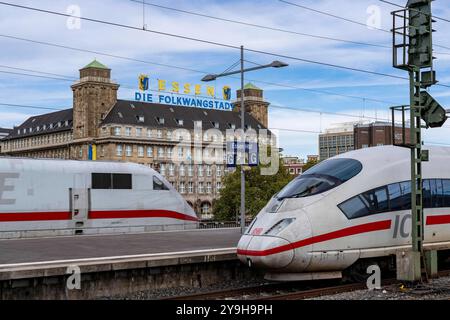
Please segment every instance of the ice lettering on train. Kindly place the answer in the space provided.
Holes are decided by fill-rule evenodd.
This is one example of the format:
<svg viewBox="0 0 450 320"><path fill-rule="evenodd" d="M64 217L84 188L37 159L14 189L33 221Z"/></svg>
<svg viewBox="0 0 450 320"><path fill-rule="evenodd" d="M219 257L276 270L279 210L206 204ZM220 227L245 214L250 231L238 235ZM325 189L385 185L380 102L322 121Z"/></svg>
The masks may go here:
<svg viewBox="0 0 450 320"><path fill-rule="evenodd" d="M0 172L0 205L14 205L16 201L16 199L9 198L5 198L4 192L10 192L15 190L15 186L9 181L6 180L14 179L18 179L20 175L18 174L20 173L4 173Z"/></svg>
<svg viewBox="0 0 450 320"><path fill-rule="evenodd" d="M408 230L412 229L410 228L412 227L406 228L406 222L411 219L412 219L412 215L411 214L407 214L405 215L396 215L394 223L394 233L393 238L396 239L399 237L406 238L410 236L410 232Z"/></svg>

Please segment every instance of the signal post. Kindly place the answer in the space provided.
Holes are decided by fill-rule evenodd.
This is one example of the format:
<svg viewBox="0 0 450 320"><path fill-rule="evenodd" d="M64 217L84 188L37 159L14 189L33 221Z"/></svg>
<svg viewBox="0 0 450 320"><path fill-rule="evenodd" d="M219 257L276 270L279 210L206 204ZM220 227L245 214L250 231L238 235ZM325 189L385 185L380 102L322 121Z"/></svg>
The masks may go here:
<svg viewBox="0 0 450 320"><path fill-rule="evenodd" d="M437 251L424 251L423 245L424 237L423 193L422 174L422 162L429 161L429 151L422 149L422 128L428 128L441 127L447 119L446 112L432 96L425 90L437 83L436 74L433 68L433 52L432 35L434 31L432 27L434 21L432 17L431 0L409 0L405 8L392 12L393 18L393 67L408 71L410 80L410 106L392 107L392 120L395 125L395 111L402 110L403 131L405 127L405 110L410 110L410 130L411 134L410 143L406 143L404 133L401 145L410 148L411 152L411 205L412 209L411 250L407 252L402 252L397 255L397 279L413 282L422 280L422 265L425 270L425 278L437 276Z"/></svg>

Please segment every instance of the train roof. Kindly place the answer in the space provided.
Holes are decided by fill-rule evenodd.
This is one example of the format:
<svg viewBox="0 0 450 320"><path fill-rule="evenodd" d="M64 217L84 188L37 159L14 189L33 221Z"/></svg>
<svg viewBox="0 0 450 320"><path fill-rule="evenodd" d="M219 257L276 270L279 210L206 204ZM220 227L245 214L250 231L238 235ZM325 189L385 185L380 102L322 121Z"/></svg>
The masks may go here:
<svg viewBox="0 0 450 320"><path fill-rule="evenodd" d="M123 171L135 173L148 173L149 170L156 172L152 168L132 162L106 161L75 160L53 159L40 158L38 159L34 158L6 157L0 157L0 168L6 166L22 168L26 167L31 168L35 167L41 170L56 171L63 169L67 172L78 172L83 169L86 171L91 171L95 170L116 172Z"/></svg>
<svg viewBox="0 0 450 320"><path fill-rule="evenodd" d="M364 164L384 162L395 162L404 160L409 161L410 157L410 148L389 145L387 146L380 146L361 149L351 151L338 155L333 158L350 158L358 160ZM421 148L424 150L429 150L430 158L430 162L435 158L448 158L450 161L450 147L438 146L431 146L425 145Z"/></svg>

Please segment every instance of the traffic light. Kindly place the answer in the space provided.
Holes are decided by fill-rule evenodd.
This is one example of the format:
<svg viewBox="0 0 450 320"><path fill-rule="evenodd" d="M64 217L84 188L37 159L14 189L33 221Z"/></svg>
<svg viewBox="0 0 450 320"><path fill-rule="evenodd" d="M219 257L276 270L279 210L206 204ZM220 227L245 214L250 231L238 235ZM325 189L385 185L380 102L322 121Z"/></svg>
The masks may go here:
<svg viewBox="0 0 450 320"><path fill-rule="evenodd" d="M431 14L431 0L409 0L407 6L409 13L409 60L408 64L411 66L415 66L421 68L431 68L433 64L432 35L434 31L432 28L432 24L434 21Z"/></svg>
<svg viewBox="0 0 450 320"><path fill-rule="evenodd" d="M426 123L427 127L431 127L434 128L443 126L447 119L446 111L427 91L422 91L420 94L420 105L422 106L421 111L421 116L422 120Z"/></svg>

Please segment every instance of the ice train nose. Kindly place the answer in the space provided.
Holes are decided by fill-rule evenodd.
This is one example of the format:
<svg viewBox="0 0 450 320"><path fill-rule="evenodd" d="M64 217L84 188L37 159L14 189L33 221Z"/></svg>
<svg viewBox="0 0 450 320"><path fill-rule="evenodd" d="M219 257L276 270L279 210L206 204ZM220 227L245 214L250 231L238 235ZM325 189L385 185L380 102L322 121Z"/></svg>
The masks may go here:
<svg viewBox="0 0 450 320"><path fill-rule="evenodd" d="M294 257L294 250L293 250L290 242L282 238L269 236L260 236L244 235L239 242L237 254L240 260L244 263L253 267L271 269L285 268L293 261Z"/></svg>

